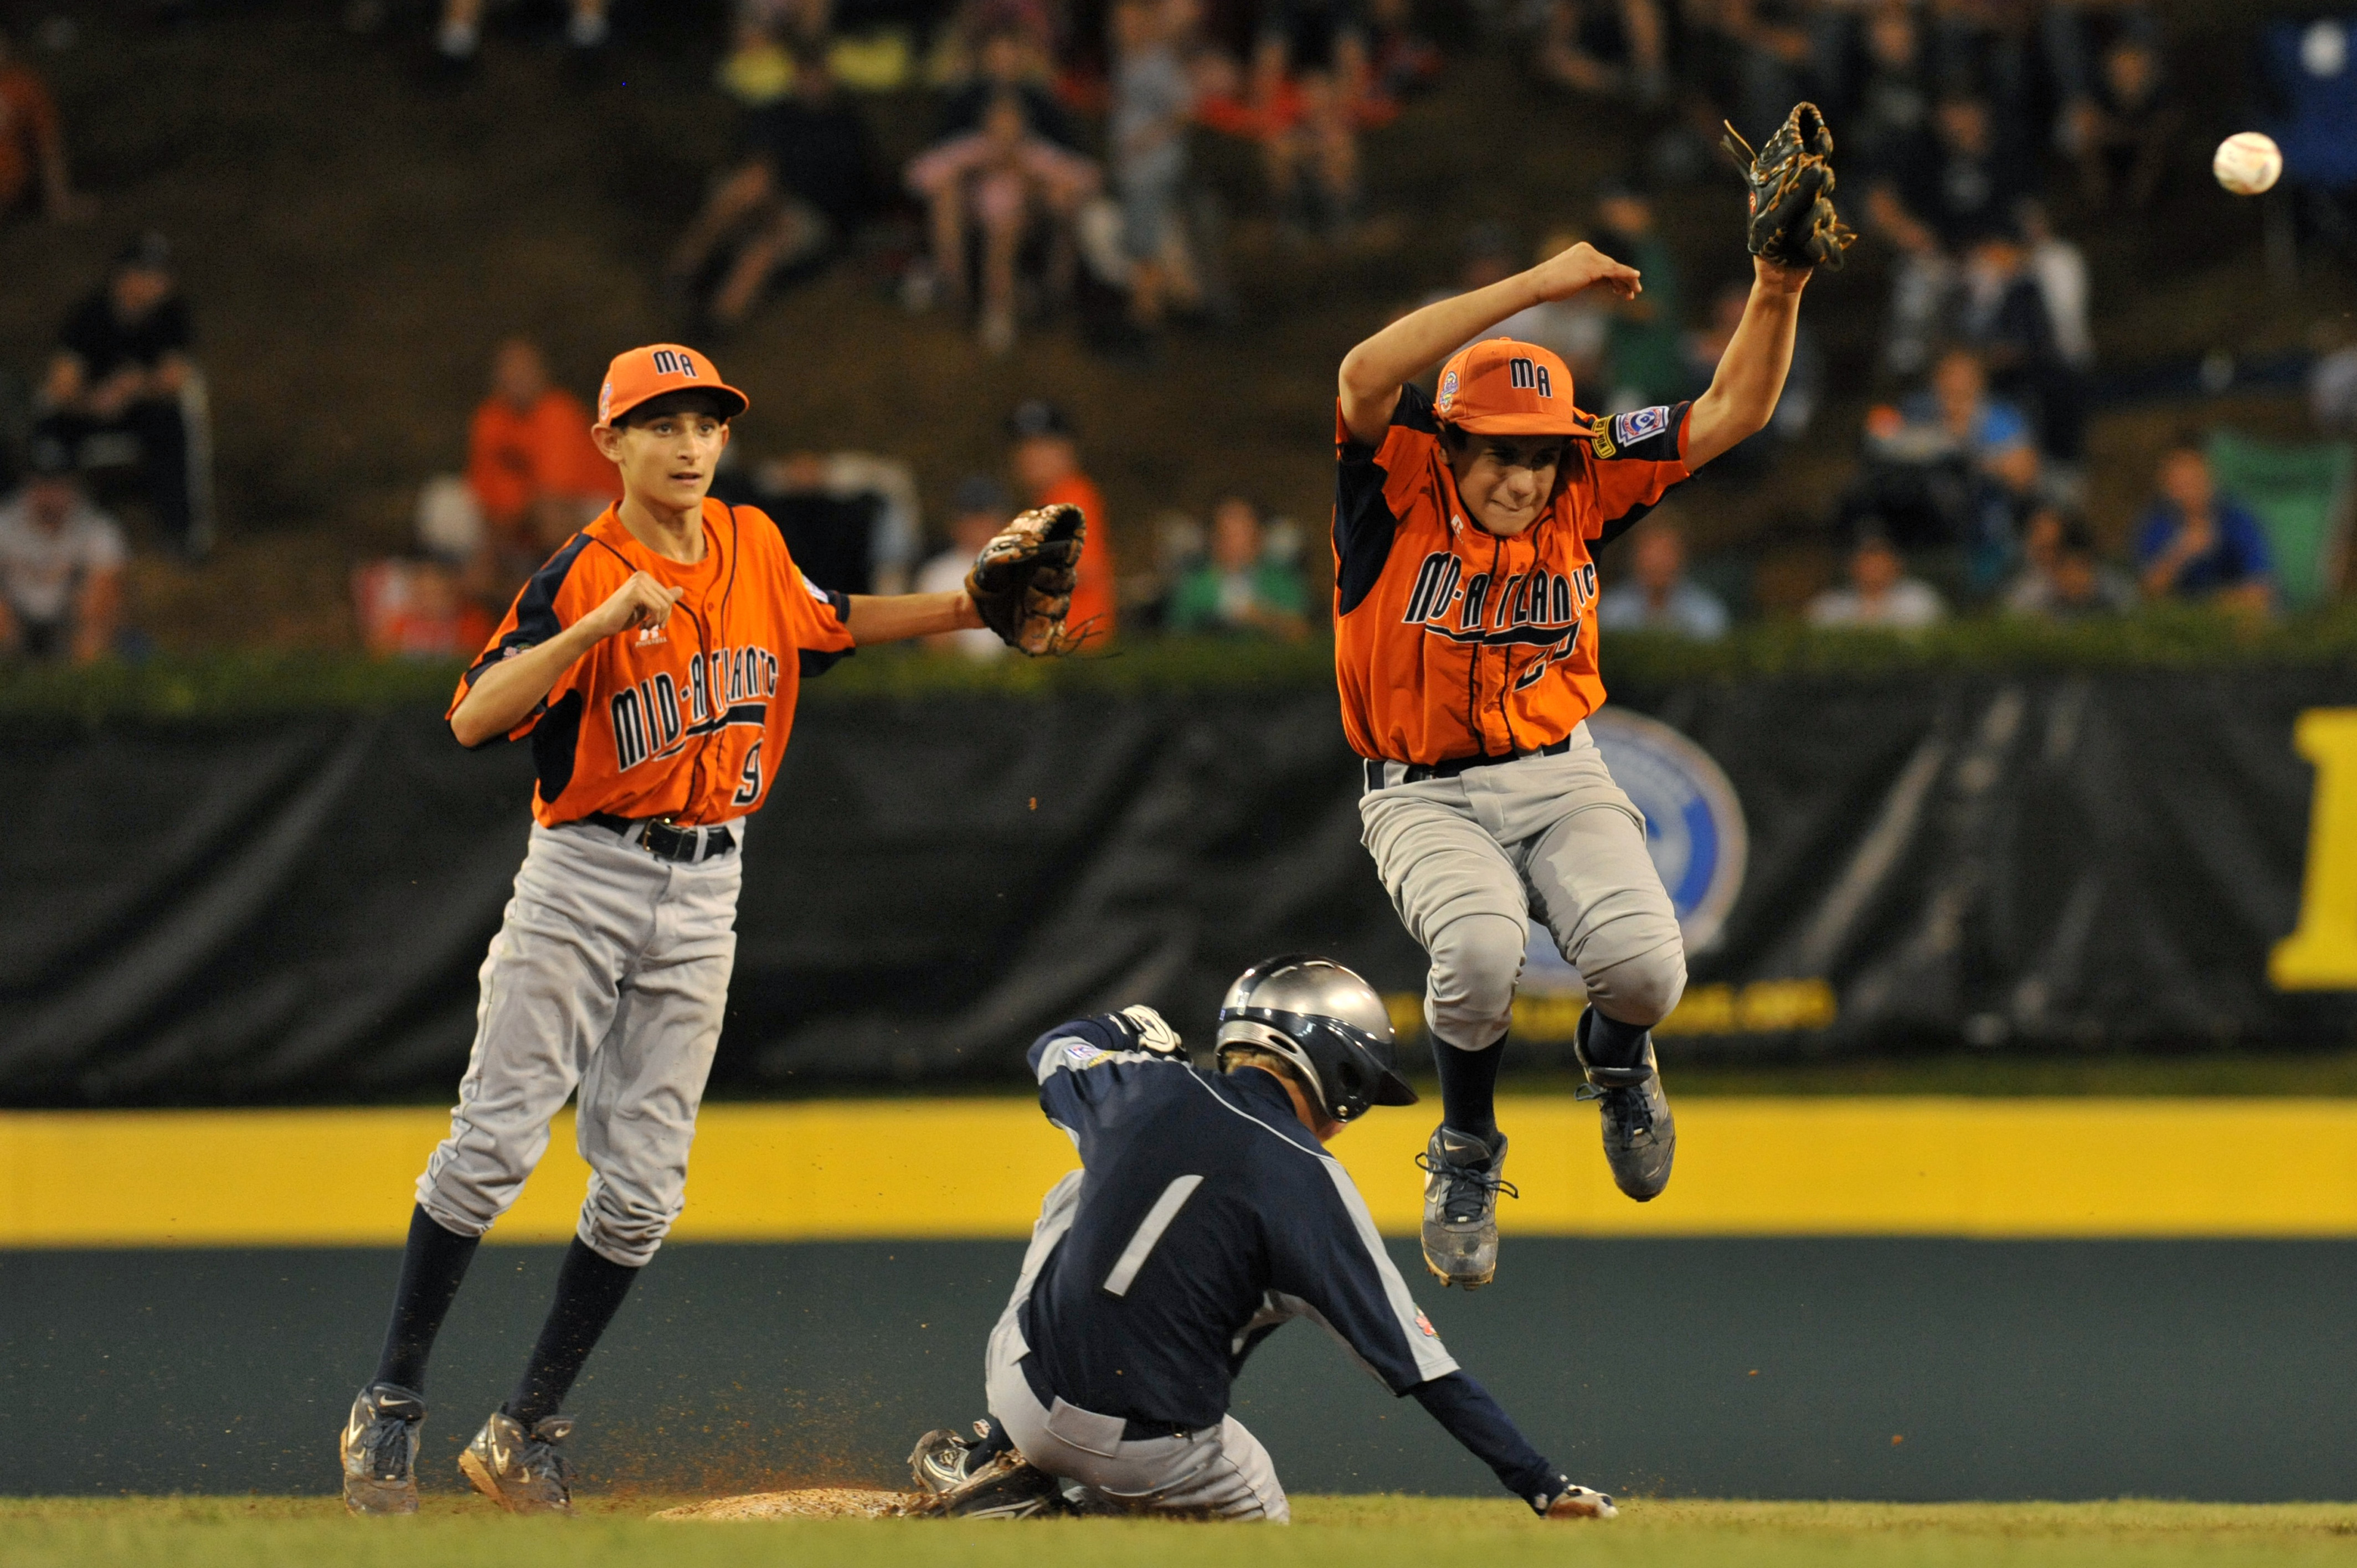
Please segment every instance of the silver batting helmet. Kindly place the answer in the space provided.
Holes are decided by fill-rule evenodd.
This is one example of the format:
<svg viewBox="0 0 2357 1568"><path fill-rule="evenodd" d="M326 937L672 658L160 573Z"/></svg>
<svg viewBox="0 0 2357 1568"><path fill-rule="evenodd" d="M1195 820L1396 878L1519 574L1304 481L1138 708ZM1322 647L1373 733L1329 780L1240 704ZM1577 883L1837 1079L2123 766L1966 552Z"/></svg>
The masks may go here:
<svg viewBox="0 0 2357 1568"><path fill-rule="evenodd" d="M1381 996L1357 973L1329 960L1302 953L1267 959L1247 970L1229 987L1219 1014L1217 1058L1223 1069L1230 1047L1243 1044L1269 1050L1297 1066L1326 1113L1340 1122L1355 1120L1372 1104L1415 1104L1418 1096L1398 1073L1394 1032Z"/></svg>

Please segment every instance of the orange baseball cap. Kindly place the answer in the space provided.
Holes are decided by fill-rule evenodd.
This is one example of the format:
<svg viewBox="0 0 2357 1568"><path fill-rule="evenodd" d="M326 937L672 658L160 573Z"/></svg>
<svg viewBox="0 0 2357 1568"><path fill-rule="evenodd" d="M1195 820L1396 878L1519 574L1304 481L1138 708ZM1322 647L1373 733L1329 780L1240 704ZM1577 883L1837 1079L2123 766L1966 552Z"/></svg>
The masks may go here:
<svg viewBox="0 0 2357 1568"><path fill-rule="evenodd" d="M659 344L632 349L612 359L598 397L597 424L609 426L633 408L654 398L675 392L698 391L717 393L736 405L723 413L724 420L737 416L750 405L747 395L724 381L709 359L676 344Z"/></svg>
<svg viewBox="0 0 2357 1568"><path fill-rule="evenodd" d="M1541 346L1500 337L1477 342L1458 351L1444 367L1432 409L1436 417L1469 433L1491 435L1585 435L1591 424L1573 408L1573 376L1562 358Z"/></svg>

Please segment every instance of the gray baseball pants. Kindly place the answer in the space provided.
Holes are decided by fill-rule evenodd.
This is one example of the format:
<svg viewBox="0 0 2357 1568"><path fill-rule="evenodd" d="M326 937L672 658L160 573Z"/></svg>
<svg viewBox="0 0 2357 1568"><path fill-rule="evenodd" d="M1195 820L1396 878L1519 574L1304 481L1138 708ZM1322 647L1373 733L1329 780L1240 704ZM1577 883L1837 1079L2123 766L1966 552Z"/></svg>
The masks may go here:
<svg viewBox="0 0 2357 1568"><path fill-rule="evenodd" d="M481 968L478 1031L447 1138L436 1149L417 1184L417 1201L438 1224L459 1235L481 1235L510 1206L547 1148L552 1121L578 1086L577 1147L592 1171L576 1232L584 1244L618 1265L646 1263L683 1208L687 1161L700 1101L716 1047L736 946L734 923L741 876L740 852L684 865L662 861L612 829L575 822L549 830L535 823L504 919ZM727 824L741 846L744 823Z"/></svg>
<svg viewBox="0 0 2357 1568"><path fill-rule="evenodd" d="M985 1367L986 1407L1025 1459L1049 1474L1085 1488L1084 1506L1125 1512L1178 1512L1223 1519L1289 1522L1289 1506L1266 1450L1243 1424L1229 1415L1220 1424L1175 1436L1141 1440L1125 1439L1123 1418L1082 1410L1060 1399L1043 1406L1019 1365L1029 1353L1017 1319L1041 1266L1072 1223L1083 1173L1075 1170L1058 1182L1046 1196L1015 1290L989 1340Z"/></svg>
<svg viewBox="0 0 2357 1568"><path fill-rule="evenodd" d="M1533 917L1546 926L1562 953L1585 980L1592 1005L1620 1023L1650 1028L1675 1007L1686 980L1683 942L1673 907L1646 849L1642 816L1615 783L1582 723L1563 755L1528 757L1468 769L1458 776L1370 789L1361 798L1362 839L1405 926L1430 955L1426 1015L1433 1036L1462 1050L1484 1050L1506 1034ZM1405 765L1388 763L1383 777L1400 780Z"/></svg>

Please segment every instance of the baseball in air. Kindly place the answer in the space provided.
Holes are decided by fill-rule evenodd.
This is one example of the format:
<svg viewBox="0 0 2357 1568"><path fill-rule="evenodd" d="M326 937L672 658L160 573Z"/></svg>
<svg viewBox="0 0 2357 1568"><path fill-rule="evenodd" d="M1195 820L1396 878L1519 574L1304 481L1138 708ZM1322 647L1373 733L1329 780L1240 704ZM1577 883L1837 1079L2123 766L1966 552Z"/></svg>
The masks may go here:
<svg viewBox="0 0 2357 1568"><path fill-rule="evenodd" d="M2283 171L2283 156L2274 139L2262 133L2245 132L2232 135L2220 144L2213 156L2212 169L2219 185L2231 193L2246 196L2263 193L2275 185Z"/></svg>

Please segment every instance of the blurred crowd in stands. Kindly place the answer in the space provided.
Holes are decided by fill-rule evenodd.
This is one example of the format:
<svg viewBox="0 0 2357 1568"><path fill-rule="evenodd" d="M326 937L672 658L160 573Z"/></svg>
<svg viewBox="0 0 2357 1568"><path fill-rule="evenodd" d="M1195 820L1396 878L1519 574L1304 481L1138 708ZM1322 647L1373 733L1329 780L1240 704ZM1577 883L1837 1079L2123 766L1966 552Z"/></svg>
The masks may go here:
<svg viewBox="0 0 2357 1568"><path fill-rule="evenodd" d="M1822 103L1839 138L1842 200L1889 280L1868 373L1842 379L1843 431L1827 425L1833 375L1809 317L1775 425L1723 461L1740 475L1768 474L1804 435L1856 447L1849 477L1823 498L1841 577L1804 607L1814 625L1913 629L1970 609L2061 620L2120 613L2147 599L2203 600L2264 617L2334 593L2352 481L2348 446L2285 450L2191 428L2170 445L2134 534L2108 552L2089 525L2088 429L2100 374L2090 320L2103 281L2055 214L2085 225L2145 211L2198 160L2153 0L1475 0L1446 16L1403 0L976 0L839 12L834 0L737 0L713 78L738 120L735 143L659 270L684 339L722 343L773 298L892 222L909 237L893 286L909 313L953 313L990 354L1068 327L1117 362L1149 362L1178 324L1220 325L1236 309L1229 220L1251 218L1297 253L1364 243L1387 199L1361 145L1476 51L1633 129L1637 156L1576 209L1415 241L1454 259L1452 289L1481 286L1583 238L1643 272L1640 299L1540 305L1499 329L1559 351L1598 413L1687 400L1706 387L1747 296L1725 256L1682 257L1662 231L1662 206L1690 188L1730 190L1717 146L1722 118L1759 139L1802 97ZM1297 639L1325 619L1308 527L1235 493L1122 526L1136 559L1120 563L1079 424L1037 400L1006 412L1006 467L957 479L930 521L909 452L733 450L716 493L770 511L815 581L855 592L945 586L1016 509L1070 500L1091 519L1075 618L1103 639L1156 631ZM24 655L90 657L124 645L125 532L94 495L142 501L158 549L200 558L212 541L210 427L191 316L165 237L138 232L59 330L54 356L30 381L22 482L0 510L6 641ZM462 470L422 484L415 552L356 572L353 591L369 647L436 657L470 650L532 567L615 497L614 474L587 441L588 409L521 337L491 349ZM1716 639L1749 608L1742 561L1689 561L1690 521L1674 503L1608 558L1602 626ZM17 222L86 222L57 107L38 74L0 38L0 213ZM354 31L425 26L435 59L463 79L487 47L485 0L404 7L357 0L343 14ZM2357 431L2357 345L2328 343L2310 378L2320 435ZM616 48L606 0L544 0L547 22L583 60ZM882 166L877 113L928 115L921 147L897 170ZM1248 147L1255 188L1222 189L1200 169L1210 138ZM959 634L944 650L995 657L986 634Z"/></svg>

